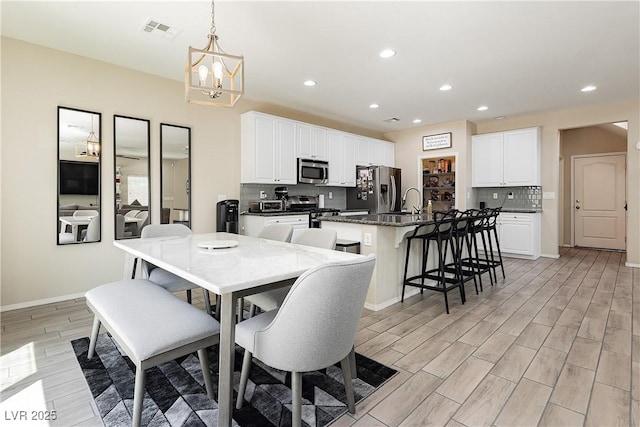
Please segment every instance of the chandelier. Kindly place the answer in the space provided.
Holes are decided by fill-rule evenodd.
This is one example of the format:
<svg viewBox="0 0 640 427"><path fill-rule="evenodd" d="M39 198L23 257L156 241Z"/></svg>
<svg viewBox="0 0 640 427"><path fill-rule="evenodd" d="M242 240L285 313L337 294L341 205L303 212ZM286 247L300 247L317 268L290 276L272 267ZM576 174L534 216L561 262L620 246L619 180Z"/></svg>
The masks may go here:
<svg viewBox="0 0 640 427"><path fill-rule="evenodd" d="M185 99L189 103L214 106L233 107L238 100L244 93L244 56L231 55L224 52L219 46L214 19L214 1L212 0L211 7L211 27L207 46L203 49L196 49L190 46L188 52L187 65L185 71Z"/></svg>
<svg viewBox="0 0 640 427"><path fill-rule="evenodd" d="M86 140L78 141L75 145L75 157L84 157L99 158L100 150L100 144L99 140L94 131L93 126L93 115L91 115L91 130Z"/></svg>

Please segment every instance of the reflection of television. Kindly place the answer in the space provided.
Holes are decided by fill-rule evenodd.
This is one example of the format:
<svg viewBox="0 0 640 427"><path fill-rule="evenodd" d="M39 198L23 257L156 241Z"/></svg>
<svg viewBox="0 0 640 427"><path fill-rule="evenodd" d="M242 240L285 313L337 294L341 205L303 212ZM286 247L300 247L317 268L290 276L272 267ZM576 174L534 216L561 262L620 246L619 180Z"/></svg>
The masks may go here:
<svg viewBox="0 0 640 427"><path fill-rule="evenodd" d="M60 194L87 195L98 195L99 191L99 163L78 162L61 160L59 163L59 188Z"/></svg>

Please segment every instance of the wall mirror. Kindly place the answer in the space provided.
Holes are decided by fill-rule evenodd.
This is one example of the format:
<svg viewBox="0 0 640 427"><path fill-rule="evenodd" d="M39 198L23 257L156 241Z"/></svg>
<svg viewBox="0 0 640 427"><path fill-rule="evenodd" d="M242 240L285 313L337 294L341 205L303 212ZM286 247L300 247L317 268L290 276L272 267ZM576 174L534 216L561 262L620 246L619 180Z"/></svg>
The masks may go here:
<svg viewBox="0 0 640 427"><path fill-rule="evenodd" d="M58 107L58 145L57 202L57 245L64 245L97 242L101 241L101 229L100 214L101 210L100 193L101 170L100 166L101 130L101 113L63 107Z"/></svg>
<svg viewBox="0 0 640 427"><path fill-rule="evenodd" d="M115 208L115 240L140 237L140 230L150 222L149 212L150 200L150 161L149 157L150 145L150 121L144 119L115 115L114 122Z"/></svg>
<svg viewBox="0 0 640 427"><path fill-rule="evenodd" d="M163 123L160 126L161 170L161 223L165 224L172 223L179 223L190 227L191 207L190 187L191 183L190 168L190 150L191 128Z"/></svg>

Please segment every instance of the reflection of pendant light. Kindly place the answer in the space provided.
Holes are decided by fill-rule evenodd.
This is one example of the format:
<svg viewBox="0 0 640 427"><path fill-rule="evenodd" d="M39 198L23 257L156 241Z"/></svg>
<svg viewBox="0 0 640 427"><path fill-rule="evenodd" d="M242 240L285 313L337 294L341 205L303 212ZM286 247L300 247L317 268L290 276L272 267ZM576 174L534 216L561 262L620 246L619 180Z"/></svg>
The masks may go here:
<svg viewBox="0 0 640 427"><path fill-rule="evenodd" d="M216 29L214 18L214 1L212 0L211 7L211 26L208 45L202 50L189 47L187 65L185 72L185 98L188 103L216 106L233 107L238 100L244 93L244 57L227 54L221 49L218 43L218 37L215 33Z"/></svg>
<svg viewBox="0 0 640 427"><path fill-rule="evenodd" d="M81 141L77 142L75 146L76 152L76 157L86 157L99 158L100 148L100 144L98 139L93 129L93 115L91 115L91 130L86 140Z"/></svg>

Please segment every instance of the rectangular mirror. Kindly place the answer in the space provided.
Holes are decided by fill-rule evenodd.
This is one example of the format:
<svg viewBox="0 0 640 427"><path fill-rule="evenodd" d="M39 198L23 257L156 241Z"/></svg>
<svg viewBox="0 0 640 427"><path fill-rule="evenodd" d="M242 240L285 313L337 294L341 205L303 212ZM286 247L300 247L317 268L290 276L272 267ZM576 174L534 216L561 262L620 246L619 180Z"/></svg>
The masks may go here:
<svg viewBox="0 0 640 427"><path fill-rule="evenodd" d="M57 245L97 242L101 241L100 204L100 193L101 171L100 165L101 131L101 113L58 106L58 145L57 202Z"/></svg>
<svg viewBox="0 0 640 427"><path fill-rule="evenodd" d="M143 227L149 224L150 188L150 161L149 157L150 145L150 121L144 119L115 115L114 120L115 209L115 240L140 237L140 233Z"/></svg>
<svg viewBox="0 0 640 427"><path fill-rule="evenodd" d="M191 203L190 192L191 179L190 172L190 142L191 128L163 123L160 126L161 170L161 223L165 224L172 223L180 223L190 227L190 220L191 216L190 207Z"/></svg>

